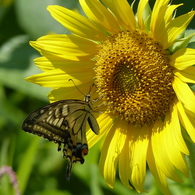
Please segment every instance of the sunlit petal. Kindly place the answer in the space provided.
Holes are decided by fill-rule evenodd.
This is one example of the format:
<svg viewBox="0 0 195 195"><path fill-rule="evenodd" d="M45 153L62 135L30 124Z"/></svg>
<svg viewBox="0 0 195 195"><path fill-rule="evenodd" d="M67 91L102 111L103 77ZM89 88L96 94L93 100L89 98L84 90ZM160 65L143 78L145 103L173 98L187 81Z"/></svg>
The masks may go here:
<svg viewBox="0 0 195 195"><path fill-rule="evenodd" d="M113 187L115 179L117 162L118 162L119 154L120 154L125 142L126 136L122 131L121 133L121 124L117 121L115 125L115 129L111 128L106 138L102 147L102 150L100 158L100 164L99 162L100 169L105 179L110 187Z"/></svg>
<svg viewBox="0 0 195 195"><path fill-rule="evenodd" d="M125 29L127 29L131 31L135 30L136 26L136 23L134 14L131 8L126 0L114 0L116 1L110 0L103 0L103 2L113 13L119 22L120 26L121 26ZM123 12L120 11L123 10Z"/></svg>
<svg viewBox="0 0 195 195"><path fill-rule="evenodd" d="M118 32L120 28L119 25L118 21L115 18L98 0L80 0L80 3L85 13L88 17L91 20L96 24L102 28L109 32Z"/></svg>
<svg viewBox="0 0 195 195"><path fill-rule="evenodd" d="M174 67L180 70L183 70L195 64L195 60L194 56L195 54L195 50L193 49L187 48L183 48L179 50L174 53L170 58L170 64Z"/></svg>
<svg viewBox="0 0 195 195"><path fill-rule="evenodd" d="M50 11L52 16L59 22L68 29L75 34L82 37L87 38L94 40L99 41L106 38L106 35L99 29L88 19L75 12L57 5L51 5L53 6L48 6L48 10Z"/></svg>
<svg viewBox="0 0 195 195"><path fill-rule="evenodd" d="M195 96L194 94L188 85L180 80L180 79L176 77L174 78L173 87L178 98L182 103L186 109L191 111L194 112L195 108Z"/></svg>

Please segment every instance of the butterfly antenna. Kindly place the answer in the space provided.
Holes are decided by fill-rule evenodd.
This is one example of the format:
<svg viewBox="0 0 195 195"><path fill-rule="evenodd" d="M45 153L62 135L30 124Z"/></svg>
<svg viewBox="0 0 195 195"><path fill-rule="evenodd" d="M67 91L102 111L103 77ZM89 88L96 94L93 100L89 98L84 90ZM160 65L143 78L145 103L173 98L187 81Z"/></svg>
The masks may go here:
<svg viewBox="0 0 195 195"><path fill-rule="evenodd" d="M90 86L89 93L90 95L93 88L95 85L93 82ZM95 90L92 94L96 92Z"/></svg>
<svg viewBox="0 0 195 195"><path fill-rule="evenodd" d="M85 96L85 94L80 90L72 79L67 80L69 81L73 81L72 82L79 92Z"/></svg>

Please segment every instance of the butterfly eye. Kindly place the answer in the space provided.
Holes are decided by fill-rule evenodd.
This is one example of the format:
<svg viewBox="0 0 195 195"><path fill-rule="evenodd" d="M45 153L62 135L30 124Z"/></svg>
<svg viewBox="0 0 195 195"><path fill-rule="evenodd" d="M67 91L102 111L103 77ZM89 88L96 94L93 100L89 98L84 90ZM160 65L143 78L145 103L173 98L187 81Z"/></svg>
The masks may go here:
<svg viewBox="0 0 195 195"><path fill-rule="evenodd" d="M88 94L87 93L86 97L89 101L90 98L90 95Z"/></svg>

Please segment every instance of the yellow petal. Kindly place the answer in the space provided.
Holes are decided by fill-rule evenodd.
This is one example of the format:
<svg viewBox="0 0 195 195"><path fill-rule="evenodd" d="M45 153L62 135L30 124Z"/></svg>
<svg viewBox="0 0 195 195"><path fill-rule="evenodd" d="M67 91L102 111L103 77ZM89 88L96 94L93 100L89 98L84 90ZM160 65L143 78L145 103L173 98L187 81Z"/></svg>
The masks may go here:
<svg viewBox="0 0 195 195"><path fill-rule="evenodd" d="M173 17L173 13L175 9L184 4L182 2L181 4L175 5L169 5L167 8L165 15L165 22L166 24L172 21Z"/></svg>
<svg viewBox="0 0 195 195"><path fill-rule="evenodd" d="M132 126L133 127L129 129L129 132L133 132L126 138L129 139L131 143L132 142L129 146L129 150L130 154L129 155L131 156L130 167L132 169L131 182L132 184L138 192L144 191L143 188L146 172L146 157L148 148L148 144L149 140L148 137L149 131L149 127L136 128Z"/></svg>
<svg viewBox="0 0 195 195"><path fill-rule="evenodd" d="M185 30L192 19L194 17L195 11L192 11L188 13L180 16L176 18L170 22L166 25L166 30L168 34L168 44L163 47L165 49L169 47L174 43L176 39L179 35L180 34Z"/></svg>
<svg viewBox="0 0 195 195"><path fill-rule="evenodd" d="M102 2L110 9L115 16L119 23L123 28L127 30L134 31L136 28L136 23L134 14L129 4L126 0L103 0ZM122 10L124 11L121 11Z"/></svg>
<svg viewBox="0 0 195 195"><path fill-rule="evenodd" d="M53 65L47 58L43 57L38 57L40 58L36 58L34 61L37 66L38 67L43 71L47 71L55 69L55 67Z"/></svg>
<svg viewBox="0 0 195 195"><path fill-rule="evenodd" d="M174 79L173 83L172 85L177 97L179 101L181 101L185 108L193 113L195 112L195 96L191 89L190 88L186 83L181 81L180 79L175 76Z"/></svg>
<svg viewBox="0 0 195 195"><path fill-rule="evenodd" d="M90 86L91 86L92 82L90 81L86 83L82 83L82 84L76 86L80 89L78 90L76 87L73 82L69 81L70 82L66 82L67 86L65 84L65 86L60 88L54 89L48 94L48 99L49 97L50 102L54 102L59 100L72 99L78 99L83 100L84 98L84 94L88 94Z"/></svg>
<svg viewBox="0 0 195 195"><path fill-rule="evenodd" d="M174 74L182 81L188 83L195 83L195 68L194 66L190 66L192 67L189 67L181 71L176 69L175 71L174 69Z"/></svg>
<svg viewBox="0 0 195 195"><path fill-rule="evenodd" d="M124 185L125 185L130 188L134 188L137 192L141 192L144 191L143 188L146 172L146 158L149 140L148 139L148 133L149 127L137 128L131 125L126 124L127 134L125 144L121 153L119 157L119 174L120 178Z"/></svg>
<svg viewBox="0 0 195 195"><path fill-rule="evenodd" d="M195 126L195 121L194 117L192 117L186 113L183 107L183 106L180 101L177 101L177 107L180 120L180 122L181 122L183 126L186 130L190 137L193 142L195 142L195 130L194 132Z"/></svg>
<svg viewBox="0 0 195 195"><path fill-rule="evenodd" d="M121 120L120 122L116 121L118 122L115 122L114 128L111 128L107 135L103 145L101 153L99 167L100 165L100 170L102 173L107 183L110 187L113 187L115 179L117 162L118 162L118 159L125 142L126 134L125 134L121 131L123 128L121 124Z"/></svg>
<svg viewBox="0 0 195 195"><path fill-rule="evenodd" d="M152 145L150 144L149 143L147 159L148 165L150 170L154 176L159 188L163 193L163 194L170 195L171 195L170 190L169 190L165 174L163 173L159 167L159 165L158 165L154 156L153 149L152 150Z"/></svg>
<svg viewBox="0 0 195 195"><path fill-rule="evenodd" d="M88 17L91 20L96 24L105 30L109 32L114 34L115 33L119 32L120 28L119 24L115 17L99 2L101 1L95 0L79 0L80 3L85 13Z"/></svg>
<svg viewBox="0 0 195 195"><path fill-rule="evenodd" d="M75 57L76 56L77 58L83 56L87 56L87 58L91 58L95 56L99 50L98 45L95 43L86 39L79 37L71 35L48 35L40 38L36 41L32 42L30 42L31 46L35 47L41 54L45 53L59 56L64 58L67 59L67 56L71 56Z"/></svg>
<svg viewBox="0 0 195 195"><path fill-rule="evenodd" d="M170 58L170 63L171 65L179 70L183 70L195 64L195 49L187 48L183 48L179 50L174 53Z"/></svg>
<svg viewBox="0 0 195 195"><path fill-rule="evenodd" d="M123 184L131 189L135 187L131 186L130 179L131 173L132 175L132 170L130 166L130 161L131 159L129 149L129 140L127 139L126 138L124 146L119 157L119 175L120 179ZM128 129L128 125L126 125L126 129Z"/></svg>
<svg viewBox="0 0 195 195"><path fill-rule="evenodd" d="M139 2L137 11L138 23L139 29L144 31L146 27L145 25L145 21L143 19L143 15L145 7L148 2L148 0L143 0Z"/></svg>
<svg viewBox="0 0 195 195"><path fill-rule="evenodd" d="M170 107L170 112L166 114L166 127L165 132L166 132L168 128L169 137L167 134L167 139L170 139L170 142L172 142L172 146L177 148L180 151L185 154L189 155L189 152L182 135L181 133L181 129L180 122L178 116L177 106L176 106L174 102L173 106Z"/></svg>
<svg viewBox="0 0 195 195"><path fill-rule="evenodd" d="M79 85L84 82L85 83L93 80L94 74L94 72L93 71L89 72L81 72L73 73L70 75L65 73L63 70L59 69L55 69L50 71L45 72L35 75L31 76L26 78L26 80L30 82L35 83L44 87L53 87L55 88L72 86L71 82L69 82L70 79L74 80L75 84L78 85Z"/></svg>
<svg viewBox="0 0 195 195"><path fill-rule="evenodd" d="M175 168L171 161L167 152L164 148L165 148L166 143L164 134L169 128L159 121L156 121L156 122L153 127L152 132L151 141L151 145L153 153L155 159L156 165L165 175L167 177L168 177L173 180L179 182L181 182L181 180L177 175ZM172 137L172 135L171 135L166 139L171 139ZM165 121L166 123L167 125L169 121Z"/></svg>
<svg viewBox="0 0 195 195"><path fill-rule="evenodd" d="M159 41L164 39L162 38L166 36L165 25L165 18L164 20L165 13L167 9L167 6L169 2L169 0L157 0L155 3L152 13L150 27L152 33L154 38L154 40ZM163 42L162 44L164 44Z"/></svg>
<svg viewBox="0 0 195 195"><path fill-rule="evenodd" d="M173 145L171 141L171 139L167 139L166 142L165 148L163 149L165 149L172 164L182 173L187 177L188 177L188 169L187 165L185 161L185 157L184 154L180 153L182 152L180 151L175 147L173 147ZM169 137L169 135L167 131L165 137L165 138Z"/></svg>
<svg viewBox="0 0 195 195"><path fill-rule="evenodd" d="M48 6L48 9L53 17L54 18L64 26L72 32L72 33L85 38L90 39L97 41L102 41L106 39L107 37L105 33L104 33L93 24L90 20L83 16L75 12L60 6L54 5L50 6Z"/></svg>
<svg viewBox="0 0 195 195"><path fill-rule="evenodd" d="M94 61L79 61L63 60L65 59L58 57L60 56L47 56L47 58L45 57L40 57L35 59L34 61L37 66L43 71L47 71L51 70L58 69L58 68L62 70L66 73L71 73L78 72L79 70L79 69L85 72L89 71L89 73L94 66Z"/></svg>
<svg viewBox="0 0 195 195"><path fill-rule="evenodd" d="M188 169L185 160L184 156L181 152L186 153L184 154L189 154L188 148L187 147L185 143L182 135L181 132L180 122L178 116L179 118L177 111L177 107L174 103L174 105L170 112L171 113L166 116L166 128L164 128L164 138L163 136L164 142L164 149L168 155L169 158L172 164L186 176L188 176Z"/></svg>

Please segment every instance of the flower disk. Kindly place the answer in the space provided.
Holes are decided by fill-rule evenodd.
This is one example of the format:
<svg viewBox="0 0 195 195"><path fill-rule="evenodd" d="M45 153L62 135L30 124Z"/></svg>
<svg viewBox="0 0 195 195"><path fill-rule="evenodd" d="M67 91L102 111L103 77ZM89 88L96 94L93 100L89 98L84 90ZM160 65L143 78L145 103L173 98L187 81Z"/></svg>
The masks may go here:
<svg viewBox="0 0 195 195"><path fill-rule="evenodd" d="M96 83L100 94L109 106L109 110L118 115L122 119L127 121L127 122L136 126L148 126L153 124L158 118L162 119L168 110L175 96L172 86L174 75L169 61L169 57L158 43L153 41L153 39L149 37L149 35L143 32L134 31L134 32L124 31L109 37L102 45L96 60Z"/></svg>

